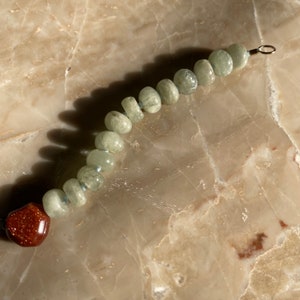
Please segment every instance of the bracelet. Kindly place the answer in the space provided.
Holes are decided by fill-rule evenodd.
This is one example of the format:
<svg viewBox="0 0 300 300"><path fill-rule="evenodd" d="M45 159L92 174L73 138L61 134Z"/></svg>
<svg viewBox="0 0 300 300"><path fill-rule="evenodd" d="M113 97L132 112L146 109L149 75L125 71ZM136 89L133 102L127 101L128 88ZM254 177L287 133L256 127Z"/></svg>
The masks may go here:
<svg viewBox="0 0 300 300"><path fill-rule="evenodd" d="M120 102L125 112L111 111L105 117L104 122L107 130L100 132L95 139L95 148L87 156L85 165L77 172L77 178L71 178L64 183L62 189L52 189L46 192L42 199L42 204L31 202L24 206L9 213L4 222L4 228L8 238L21 246L28 247L37 246L41 244L47 236L50 226L50 218L57 218L68 214L71 208L83 206L87 202L85 190L97 191L105 182L102 173L113 169L115 165L113 154L122 151L124 147L124 142L121 136L130 132L133 124L142 120L145 112L150 114L158 112L163 104L169 105L174 104L179 100L180 94L189 95L196 91L197 87L211 85L217 77L223 77L229 75L233 70L244 68L248 61L249 56L259 53L264 54L273 54L277 49L271 45L262 45L255 49L247 50L243 45L234 44L223 50L214 50L207 59L201 59L196 62L192 71L188 69L180 69L175 74L173 80L165 79L160 80L155 89L149 86L144 87L139 93L138 101L133 97L126 97Z"/></svg>

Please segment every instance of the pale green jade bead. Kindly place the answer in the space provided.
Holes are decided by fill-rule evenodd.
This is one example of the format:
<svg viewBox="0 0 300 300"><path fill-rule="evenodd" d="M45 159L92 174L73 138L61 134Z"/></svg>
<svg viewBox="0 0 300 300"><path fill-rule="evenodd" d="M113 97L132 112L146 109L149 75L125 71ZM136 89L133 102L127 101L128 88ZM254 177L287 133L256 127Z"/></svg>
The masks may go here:
<svg viewBox="0 0 300 300"><path fill-rule="evenodd" d="M88 189L93 191L97 191L103 184L104 182L104 178L95 168L87 166L83 166L78 172L77 175L77 179Z"/></svg>
<svg viewBox="0 0 300 300"><path fill-rule="evenodd" d="M114 131L120 134L125 134L131 131L132 127L132 123L127 116L117 111L112 111L106 114L104 121L105 125L106 126L108 130Z"/></svg>
<svg viewBox="0 0 300 300"><path fill-rule="evenodd" d="M201 59L197 61L194 66L194 72L196 76L198 81L198 85L207 86L207 85L211 85L215 80L215 76L214 71L210 63L207 59Z"/></svg>
<svg viewBox="0 0 300 300"><path fill-rule="evenodd" d="M109 153L108 152L96 149L94 150L92 150L88 155L86 161L87 165L90 166L101 169L101 171L108 171L112 170L115 164L114 157Z"/></svg>
<svg viewBox="0 0 300 300"><path fill-rule="evenodd" d="M86 198L84 191L79 181L75 178L71 178L65 182L63 186L63 190L65 193L70 203L74 206L79 207L85 205L86 201L87 201Z"/></svg>
<svg viewBox="0 0 300 300"><path fill-rule="evenodd" d="M142 111L135 98L133 97L125 97L121 102L121 104L127 116L131 121L133 123L135 123L141 121L144 117L144 115Z"/></svg>
<svg viewBox="0 0 300 300"><path fill-rule="evenodd" d="M118 133L111 131L103 131L98 134L97 135L95 139L95 145L97 149L102 150L107 150L112 153L114 153L121 152L124 148L124 142L120 135Z"/></svg>
<svg viewBox="0 0 300 300"><path fill-rule="evenodd" d="M163 80L159 81L156 87L156 89L160 96L163 104L175 104L179 99L179 93L178 89L174 83L169 79L161 79Z"/></svg>
<svg viewBox="0 0 300 300"><path fill-rule="evenodd" d="M249 54L248 50L242 45L238 44L233 44L226 49L226 50L230 55L233 61L233 68L236 69L240 69L246 66L247 62L248 62Z"/></svg>
<svg viewBox="0 0 300 300"><path fill-rule="evenodd" d="M69 207L67 201L67 197L65 193L62 190L58 189L51 189L45 193L42 199L43 207L45 211L50 218L54 218L61 217L65 215L69 212Z"/></svg>
<svg viewBox="0 0 300 300"><path fill-rule="evenodd" d="M211 64L216 75L221 77L229 75L232 72L233 68L233 62L231 56L226 51L222 50L215 50L210 54L208 59Z"/></svg>
<svg viewBox="0 0 300 300"><path fill-rule="evenodd" d="M149 86L146 86L139 92L138 99L142 109L147 112L150 113L154 113L158 112L161 108L161 99L159 95L155 89Z"/></svg>
<svg viewBox="0 0 300 300"><path fill-rule="evenodd" d="M190 70L188 69L179 69L175 74L173 80L178 89L180 94L188 95L196 91L198 84L196 75Z"/></svg>

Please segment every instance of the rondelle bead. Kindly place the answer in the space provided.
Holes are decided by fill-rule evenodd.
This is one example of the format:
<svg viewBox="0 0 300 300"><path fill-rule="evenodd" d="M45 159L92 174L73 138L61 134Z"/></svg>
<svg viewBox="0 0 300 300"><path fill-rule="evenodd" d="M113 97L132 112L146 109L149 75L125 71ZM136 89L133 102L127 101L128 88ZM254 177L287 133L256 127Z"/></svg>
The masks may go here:
<svg viewBox="0 0 300 300"><path fill-rule="evenodd" d="M140 121L144 118L144 114L141 109L136 100L134 97L125 97L121 102L121 104L127 116L131 121L133 123L139 122Z"/></svg>
<svg viewBox="0 0 300 300"><path fill-rule="evenodd" d="M112 111L106 114L104 121L106 126L108 130L114 131L120 134L125 134L131 131L132 127L132 123L127 116L117 111Z"/></svg>
<svg viewBox="0 0 300 300"><path fill-rule="evenodd" d="M201 59L197 61L194 66L194 72L196 76L198 81L198 85L206 86L212 84L215 80L215 74L213 69L210 63L207 59Z"/></svg>
<svg viewBox="0 0 300 300"><path fill-rule="evenodd" d="M79 181L75 178L71 178L65 182L63 186L63 190L65 193L69 201L73 206L78 207L85 205L86 201L86 197L83 189Z"/></svg>
<svg viewBox="0 0 300 300"><path fill-rule="evenodd" d="M173 80L178 89L180 94L188 95L196 91L198 84L196 75L190 70L188 69L180 69L175 73L174 78Z"/></svg>
<svg viewBox="0 0 300 300"><path fill-rule="evenodd" d="M233 68L235 69L239 69L243 68L247 64L249 56L249 52L248 51L243 45L237 44L231 44L226 50L230 55L233 61Z"/></svg>
<svg viewBox="0 0 300 300"><path fill-rule="evenodd" d="M210 54L208 59L212 66L215 74L218 76L226 76L230 74L232 72L233 68L233 62L231 56L224 50L215 50Z"/></svg>
<svg viewBox="0 0 300 300"><path fill-rule="evenodd" d="M60 217L66 215L69 211L69 207L67 197L65 193L62 190L58 189L51 189L45 193L42 199L43 207L45 211L49 217L54 218Z"/></svg>
<svg viewBox="0 0 300 300"><path fill-rule="evenodd" d="M161 99L159 95L155 89L149 86L145 86L139 93L138 98L141 108L145 111L149 113L154 113L158 112L161 108Z"/></svg>
<svg viewBox="0 0 300 300"><path fill-rule="evenodd" d="M16 210L11 212L6 219L5 223L5 227L6 233L9 238L16 243L21 246L28 247L37 246L41 244L46 237L48 233L50 224L50 219L43 209L42 205L34 203L30 203Z"/></svg>
<svg viewBox="0 0 300 300"><path fill-rule="evenodd" d="M82 184L88 189L93 191L97 191L103 184L104 183L104 179L103 177L95 168L87 166L84 166L79 170L77 174L77 178L80 182Z"/></svg>
<svg viewBox="0 0 300 300"><path fill-rule="evenodd" d="M176 103L179 99L179 93L178 89L174 83L169 79L161 79L163 80L159 81L156 87L156 89L160 96L163 104L172 104Z"/></svg>
<svg viewBox="0 0 300 300"><path fill-rule="evenodd" d="M108 152L96 149L94 150L92 150L88 155L86 161L87 165L90 166L101 169L101 171L107 171L112 170L115 164L114 157L109 153Z"/></svg>
<svg viewBox="0 0 300 300"><path fill-rule="evenodd" d="M111 131L103 131L98 134L97 135L95 139L95 147L101 150L106 150L112 153L116 153L122 151L124 148L124 142L120 135L118 133Z"/></svg>

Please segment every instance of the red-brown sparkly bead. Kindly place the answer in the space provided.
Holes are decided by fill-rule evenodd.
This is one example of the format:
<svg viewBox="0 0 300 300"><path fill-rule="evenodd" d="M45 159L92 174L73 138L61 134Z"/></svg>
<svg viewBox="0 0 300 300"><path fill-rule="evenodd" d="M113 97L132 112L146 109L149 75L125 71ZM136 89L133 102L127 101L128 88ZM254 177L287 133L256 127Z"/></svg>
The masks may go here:
<svg viewBox="0 0 300 300"><path fill-rule="evenodd" d="M43 242L46 237L48 233L50 223L50 219L48 215L44 212L43 207L39 204L34 203L30 203L17 210L11 212L6 219L5 225L6 227L6 233L9 238L21 246L28 247L37 246Z"/></svg>

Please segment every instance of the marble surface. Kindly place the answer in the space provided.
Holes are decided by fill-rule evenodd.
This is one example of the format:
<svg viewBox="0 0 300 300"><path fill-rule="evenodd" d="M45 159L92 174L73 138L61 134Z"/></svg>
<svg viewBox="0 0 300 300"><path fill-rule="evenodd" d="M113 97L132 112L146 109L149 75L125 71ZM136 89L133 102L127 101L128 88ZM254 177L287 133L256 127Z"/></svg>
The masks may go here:
<svg viewBox="0 0 300 300"><path fill-rule="evenodd" d="M246 68L216 81L212 87L198 89L192 96L182 96L176 105L163 107L160 112L145 117L125 138L126 150L116 157L118 166L105 176L105 184L101 191L88 194L88 204L63 218L52 221L50 235L39 248L20 248L2 237L0 241L0 298L4 300L50 299L111 300L144 299L267 300L300 299L300 267L300 135L299 124L300 2L295 0L155 1L88 1L34 1L20 0L2 4L1 8L0 119L1 123L0 140L1 183L0 204L1 218L11 210L31 201L39 202L47 189L60 186L84 164L86 154L94 147L94 135L103 128L103 118L108 111L120 108L120 101L127 96L137 96L140 89L147 85L154 86L161 78L170 77L181 67L191 68L198 58L206 57L210 51L238 42L251 49L263 43L271 43L277 47L277 52L271 56L253 55Z"/></svg>

